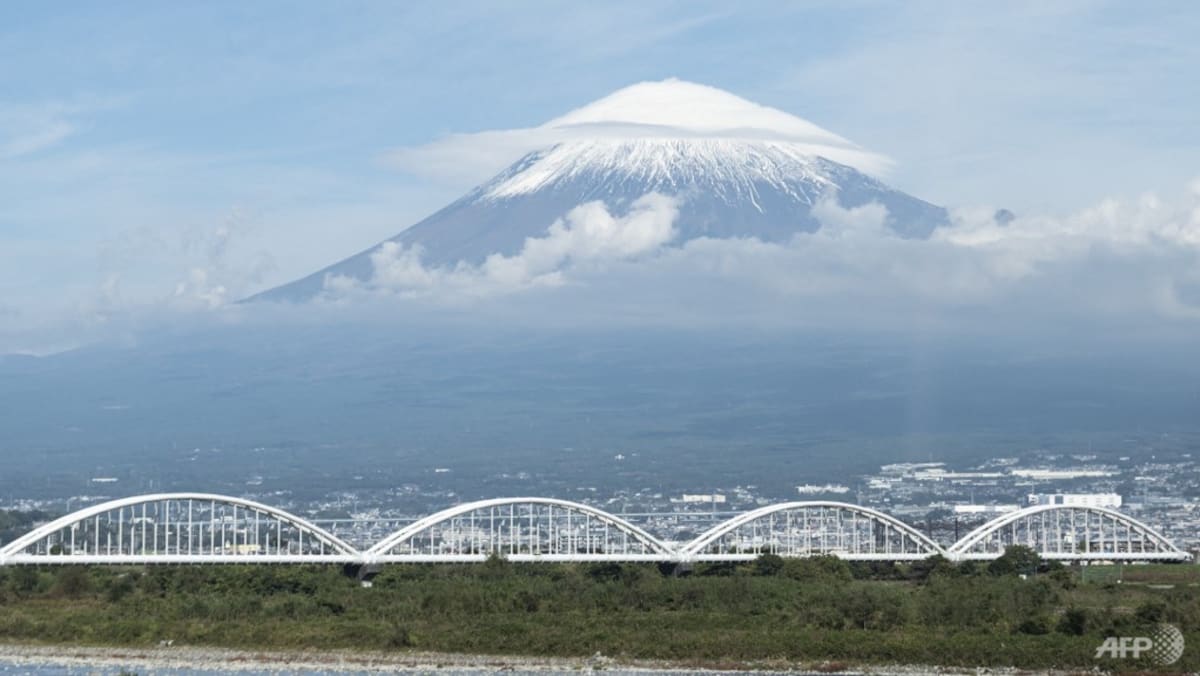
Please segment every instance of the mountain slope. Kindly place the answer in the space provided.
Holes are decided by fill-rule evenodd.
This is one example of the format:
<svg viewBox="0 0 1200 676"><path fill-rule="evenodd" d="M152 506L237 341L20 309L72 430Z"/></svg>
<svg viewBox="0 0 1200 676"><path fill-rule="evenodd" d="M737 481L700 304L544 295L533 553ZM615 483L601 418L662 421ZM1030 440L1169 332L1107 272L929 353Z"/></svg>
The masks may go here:
<svg viewBox="0 0 1200 676"><path fill-rule="evenodd" d="M676 244L699 237L752 237L776 243L819 228L811 207L831 192L845 208L876 202L888 209L890 227L903 237L924 237L947 218L943 209L891 188L857 168L829 159L829 155L874 168L879 160L837 136L783 112L765 108L711 88L674 81L636 85L540 127L552 144L530 153L469 194L389 240L409 247L420 246L425 265L451 266L459 262L478 264L492 254L516 255L527 238L544 236L549 225L582 202L600 200L617 213L650 191L679 197ZM330 275L370 281L372 248L303 278L254 297L267 300L300 301L319 295Z"/></svg>

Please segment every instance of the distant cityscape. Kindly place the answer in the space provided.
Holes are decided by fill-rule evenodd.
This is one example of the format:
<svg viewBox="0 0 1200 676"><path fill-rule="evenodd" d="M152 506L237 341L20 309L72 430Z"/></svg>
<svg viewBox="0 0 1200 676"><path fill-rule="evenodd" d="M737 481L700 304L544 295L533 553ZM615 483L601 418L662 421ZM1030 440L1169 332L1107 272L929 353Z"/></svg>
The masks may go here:
<svg viewBox="0 0 1200 676"><path fill-rule="evenodd" d="M1031 453L1022 457L997 457L965 467L939 461L891 463L880 466L876 472L837 482L797 484L790 496L762 490L754 485L738 485L675 493L652 489L621 488L609 491L595 486L578 486L571 490L537 491L535 478L523 473L496 477L522 485L518 494L563 498L586 503L620 515L668 539L685 541L732 514L771 504L790 501L838 501L872 507L907 522L947 546L977 526L1001 514L1032 505L1057 504L1102 507L1120 511L1145 522L1187 551L1200 552L1200 514L1193 496L1200 494L1200 470L1190 452L1182 452L1165 461L1122 455L1103 459L1092 453ZM474 498L502 496L468 493L438 486L455 468L437 467L429 484L407 483L388 490L344 490L305 499L287 490L263 491L264 477L247 477L240 496L269 503L304 516L353 543L371 542L420 517ZM9 496L0 505L3 509L60 514L112 498L147 492L143 486L124 491L118 477L96 476L89 481L92 492L66 497Z"/></svg>

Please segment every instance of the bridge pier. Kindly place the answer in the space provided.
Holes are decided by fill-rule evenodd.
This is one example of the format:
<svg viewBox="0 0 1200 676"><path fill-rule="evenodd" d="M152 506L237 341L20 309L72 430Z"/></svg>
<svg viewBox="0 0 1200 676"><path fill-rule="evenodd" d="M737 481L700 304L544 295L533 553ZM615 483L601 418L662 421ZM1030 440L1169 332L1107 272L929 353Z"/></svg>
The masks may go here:
<svg viewBox="0 0 1200 676"><path fill-rule="evenodd" d="M689 561L670 561L657 563L659 572L665 577L681 577L690 575L693 569L693 564Z"/></svg>
<svg viewBox="0 0 1200 676"><path fill-rule="evenodd" d="M373 583L373 579L382 569L381 564L367 563L352 563L343 565L343 573L347 576L358 580L363 588L370 588Z"/></svg>

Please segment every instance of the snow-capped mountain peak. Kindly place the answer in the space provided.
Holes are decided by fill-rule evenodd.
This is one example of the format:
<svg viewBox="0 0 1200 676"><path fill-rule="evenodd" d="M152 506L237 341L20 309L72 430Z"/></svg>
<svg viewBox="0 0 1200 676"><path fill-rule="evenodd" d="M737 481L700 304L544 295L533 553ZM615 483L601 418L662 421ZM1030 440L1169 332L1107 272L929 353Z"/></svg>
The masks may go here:
<svg viewBox="0 0 1200 676"><path fill-rule="evenodd" d="M943 209L892 189L871 175L887 161L806 120L711 87L675 80L632 85L523 133L540 146L454 203L387 241L419 253L423 266L478 265L494 254L513 256L528 240L544 237L551 225L580 204L598 200L619 214L650 192L678 198L675 245L697 238L754 238L777 243L822 226L811 210L823 197L835 194L844 207L853 207L875 202L887 208L889 226L903 237L924 237L947 218ZM374 273L371 257L384 243L295 282L261 294L260 299L301 300L321 294L330 278L370 281Z"/></svg>
<svg viewBox="0 0 1200 676"><path fill-rule="evenodd" d="M726 200L748 198L755 207L754 195L762 187L789 193L799 201L811 204L832 182L821 171L821 160L796 144L772 141L748 141L724 138L646 138L631 139L600 138L565 142L527 156L524 161L481 188L483 197L489 199L508 199L521 195L578 184L617 186L635 182L654 192L677 193L687 190L702 190Z"/></svg>
<svg viewBox="0 0 1200 676"><path fill-rule="evenodd" d="M579 141L649 139L659 141L693 139L791 144L787 154L820 156L876 176L886 172L892 162L886 157L866 150L840 136L804 119L777 109L757 104L720 89L675 79L643 83L632 85L525 132L525 136L542 147ZM709 145L704 154L710 155L715 146ZM734 144L726 143L724 149L732 149Z"/></svg>

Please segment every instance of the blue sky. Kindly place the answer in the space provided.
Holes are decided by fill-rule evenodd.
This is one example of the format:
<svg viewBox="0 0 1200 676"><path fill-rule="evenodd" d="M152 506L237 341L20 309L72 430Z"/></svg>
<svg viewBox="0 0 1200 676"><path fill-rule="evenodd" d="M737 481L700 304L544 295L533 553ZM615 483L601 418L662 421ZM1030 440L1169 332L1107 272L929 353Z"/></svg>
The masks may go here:
<svg viewBox="0 0 1200 676"><path fill-rule="evenodd" d="M125 300L170 293L200 261L243 293L293 278L391 235L458 196L476 180L469 167L453 179L400 170L385 159L396 149L424 145L449 134L531 127L629 84L672 76L708 84L796 114L896 160L890 183L931 201L954 206L1006 206L1022 213L1067 214L1114 197L1183 190L1200 173L1199 50L1200 12L1189 3L902 3L850 2L411 3L378 2L6 3L0 7L0 323L27 323L54 312L101 314Z"/></svg>

